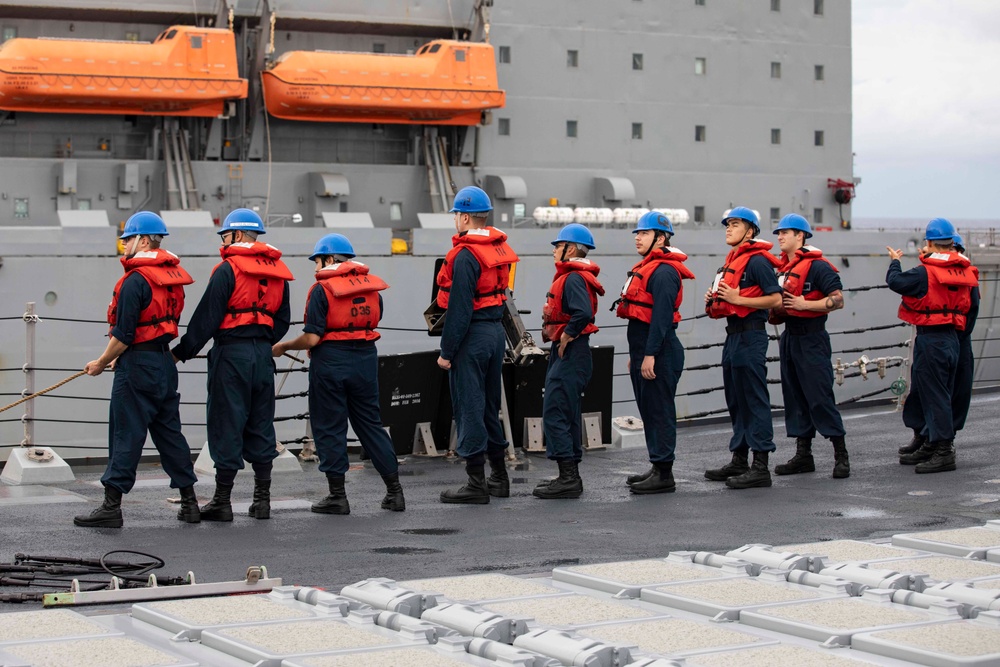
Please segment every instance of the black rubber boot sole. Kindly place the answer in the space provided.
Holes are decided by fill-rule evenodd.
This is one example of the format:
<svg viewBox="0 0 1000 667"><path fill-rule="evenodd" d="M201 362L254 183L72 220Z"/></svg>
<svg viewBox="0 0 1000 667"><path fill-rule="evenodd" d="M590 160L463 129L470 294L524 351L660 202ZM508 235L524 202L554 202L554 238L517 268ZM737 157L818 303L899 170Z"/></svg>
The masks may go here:
<svg viewBox="0 0 1000 667"><path fill-rule="evenodd" d="M761 476L745 479L742 476L738 477L733 477L726 480L726 486L731 489L764 488L772 486L772 481L769 475L767 477Z"/></svg>
<svg viewBox="0 0 1000 667"><path fill-rule="evenodd" d="M83 516L78 516L74 518L74 525L79 527L98 528L123 528L123 519L122 515L119 511L116 516L105 516L93 519L93 515Z"/></svg>
<svg viewBox="0 0 1000 667"><path fill-rule="evenodd" d="M727 466L722 468L706 470L704 476L707 480L714 481L724 482L731 477L739 476L749 471L749 466L745 467L731 467Z"/></svg>
<svg viewBox="0 0 1000 667"><path fill-rule="evenodd" d="M672 493L676 491L676 484L668 486L661 486L649 488L637 488L634 484L630 489L630 493L638 495L647 495L667 493Z"/></svg>
<svg viewBox="0 0 1000 667"><path fill-rule="evenodd" d="M790 475L804 473L815 472L816 469L814 460L811 456L808 460L803 463L793 465L790 463L782 464L775 467L774 471L776 475Z"/></svg>
<svg viewBox="0 0 1000 667"><path fill-rule="evenodd" d="M212 508L206 509L205 507L201 508L200 513L201 521L232 522L234 517L231 505L219 508Z"/></svg>

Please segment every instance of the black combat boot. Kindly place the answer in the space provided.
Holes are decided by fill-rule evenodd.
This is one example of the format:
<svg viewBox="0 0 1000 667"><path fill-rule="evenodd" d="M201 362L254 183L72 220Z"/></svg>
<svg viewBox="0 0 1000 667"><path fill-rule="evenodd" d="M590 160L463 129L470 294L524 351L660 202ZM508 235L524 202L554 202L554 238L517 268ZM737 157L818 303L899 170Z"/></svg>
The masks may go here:
<svg viewBox="0 0 1000 667"><path fill-rule="evenodd" d="M645 480L652 476L656 471L655 465L651 465L650 469L644 473L639 474L631 475L627 477L626 482L627 486L631 486L637 483Z"/></svg>
<svg viewBox="0 0 1000 667"><path fill-rule="evenodd" d="M403 493L403 489L400 483L398 473L381 476L386 486L386 494L382 500L381 507L383 509L400 512L405 511L405 501Z"/></svg>
<svg viewBox="0 0 1000 667"><path fill-rule="evenodd" d="M579 473L577 461L557 461L559 472L559 476L546 485L536 487L533 492L534 497L544 499L572 499L579 498L583 491L583 485Z"/></svg>
<svg viewBox="0 0 1000 667"><path fill-rule="evenodd" d="M919 430L913 428L913 438L909 444L898 448L898 453L900 456L916 452L926 442L926 438L920 434Z"/></svg>
<svg viewBox="0 0 1000 667"><path fill-rule="evenodd" d="M835 458L835 464L832 475L833 478L846 478L850 476L850 468L849 457L845 442L844 436L836 436L831 439L834 448Z"/></svg>
<svg viewBox="0 0 1000 667"><path fill-rule="evenodd" d="M732 461L719 469L710 469L705 471L704 477L711 481L725 481L730 477L742 475L749 471L748 456L749 448L742 447L732 452Z"/></svg>
<svg viewBox="0 0 1000 667"><path fill-rule="evenodd" d="M748 472L738 476L727 479L726 482L727 487L734 489L741 489L759 487L770 487L772 482L768 466L769 452L754 451L753 456L753 462Z"/></svg>
<svg viewBox="0 0 1000 667"><path fill-rule="evenodd" d="M648 494L671 493L675 491L676 487L672 472L672 462L654 464L652 472L647 478L631 485L630 489L631 493L643 495Z"/></svg>
<svg viewBox="0 0 1000 667"><path fill-rule="evenodd" d="M899 455L899 463L902 465L913 465L930 460L936 450L938 443L932 443L924 439L920 447L916 450L908 454Z"/></svg>
<svg viewBox="0 0 1000 667"><path fill-rule="evenodd" d="M510 483L505 458L496 459L490 458L489 462L491 470L491 474L487 480L487 484L489 495L499 498L506 498L510 496Z"/></svg>
<svg viewBox="0 0 1000 667"><path fill-rule="evenodd" d="M815 471L814 459L811 452L811 438L800 437L796 439L796 451L793 457L784 464L780 464L775 467L775 473L778 475L788 475Z"/></svg>
<svg viewBox="0 0 1000 667"><path fill-rule="evenodd" d="M122 492L115 488L110 486L104 486L105 495L102 504L88 515L82 515L74 517L74 525L81 527L99 527L120 528L124 525L121 509Z"/></svg>
<svg viewBox="0 0 1000 667"><path fill-rule="evenodd" d="M935 447L933 454L930 459L916 464L915 472L919 474L952 471L956 470L956 454L953 440L945 440L934 443Z"/></svg>
<svg viewBox="0 0 1000 667"><path fill-rule="evenodd" d="M233 484L227 484L219 482L217 478L214 495L210 501L200 509L200 517L202 521L233 522L233 513L231 503L231 493L233 488Z"/></svg>
<svg viewBox="0 0 1000 667"><path fill-rule="evenodd" d="M271 479L259 479L254 477L254 488L252 502L248 510L249 516L256 519L261 520L270 518L270 493Z"/></svg>
<svg viewBox="0 0 1000 667"><path fill-rule="evenodd" d="M318 513L340 515L350 515L350 509L349 502L346 494L344 477L327 476L328 481L329 495L311 506L311 512Z"/></svg>
<svg viewBox="0 0 1000 667"><path fill-rule="evenodd" d="M468 477L466 484L456 490L443 491L439 497L442 503L457 504L488 504L490 500L490 495L486 480L483 464L466 464L466 470Z"/></svg>
<svg viewBox="0 0 1000 667"><path fill-rule="evenodd" d="M179 509L177 513L177 519L187 523L198 523L202 520L195 492L193 486L181 488L179 490L181 500Z"/></svg>

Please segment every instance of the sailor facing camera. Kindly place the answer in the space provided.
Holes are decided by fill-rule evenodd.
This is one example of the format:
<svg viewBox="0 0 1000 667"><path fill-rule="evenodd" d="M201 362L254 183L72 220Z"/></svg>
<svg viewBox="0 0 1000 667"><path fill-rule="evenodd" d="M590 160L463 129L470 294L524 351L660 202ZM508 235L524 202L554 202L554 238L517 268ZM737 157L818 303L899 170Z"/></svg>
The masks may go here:
<svg viewBox="0 0 1000 667"><path fill-rule="evenodd" d="M954 244L955 229L951 222L943 218L936 218L928 223L925 234L926 244L919 257L920 265L903 273L899 260L903 251L887 248L891 261L885 278L889 288L903 297L897 316L902 320L916 326L911 373L912 390L917 396L912 405L909 396L904 406L904 423L914 429L915 438L907 448L900 450L900 464L915 465L916 473L932 473L956 470L954 440L956 425L953 403L960 355L959 334L967 329L967 317L972 307L972 291L978 287L978 274L967 257L956 251ZM913 414L915 409L922 413L924 425Z"/></svg>
<svg viewBox="0 0 1000 667"><path fill-rule="evenodd" d="M377 329L384 308L380 292L389 287L382 279L371 273L366 265L354 260L356 255L350 241L342 234L329 234L318 241L310 258L316 265L316 282L310 290L305 310L303 333L295 339L272 346L273 356L278 357L290 350L309 350L309 414L321 470L328 479L329 495L311 507L312 512L341 515L350 514L350 508L345 489L345 476L349 468L346 439L348 420L386 485L386 494L381 504L382 510L405 511L405 502L392 443L382 424L379 405Z"/></svg>

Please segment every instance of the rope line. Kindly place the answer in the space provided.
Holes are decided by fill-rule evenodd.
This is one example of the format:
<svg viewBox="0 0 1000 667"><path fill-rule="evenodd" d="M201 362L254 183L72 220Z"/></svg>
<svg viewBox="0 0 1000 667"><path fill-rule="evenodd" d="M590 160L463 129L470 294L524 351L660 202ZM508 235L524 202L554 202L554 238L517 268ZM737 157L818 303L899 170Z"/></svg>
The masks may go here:
<svg viewBox="0 0 1000 667"><path fill-rule="evenodd" d="M274 417L273 422L280 422L294 420L302 420L309 419L309 413L308 412L302 413L295 415L291 415L278 417Z"/></svg>
<svg viewBox="0 0 1000 667"><path fill-rule="evenodd" d="M0 408L0 412L3 412L14 407L34 398L45 394L85 374L85 371L78 371L78 372L47 388L28 396L24 397L19 400Z"/></svg>

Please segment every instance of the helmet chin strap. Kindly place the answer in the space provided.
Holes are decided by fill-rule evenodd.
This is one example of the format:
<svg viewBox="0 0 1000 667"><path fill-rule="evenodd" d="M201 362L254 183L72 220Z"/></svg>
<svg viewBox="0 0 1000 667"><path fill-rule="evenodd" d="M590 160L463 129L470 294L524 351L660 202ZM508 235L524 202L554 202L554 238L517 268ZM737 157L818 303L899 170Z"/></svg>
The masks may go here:
<svg viewBox="0 0 1000 667"><path fill-rule="evenodd" d="M566 261L566 255L569 248L569 244L564 242L560 258L560 260L558 261L562 262Z"/></svg>
<svg viewBox="0 0 1000 667"><path fill-rule="evenodd" d="M648 256L656 247L656 243L662 234L664 241L664 245L666 245L666 240L667 238L666 233L658 230L654 230L654 236L651 242L648 250L640 255L644 258Z"/></svg>

